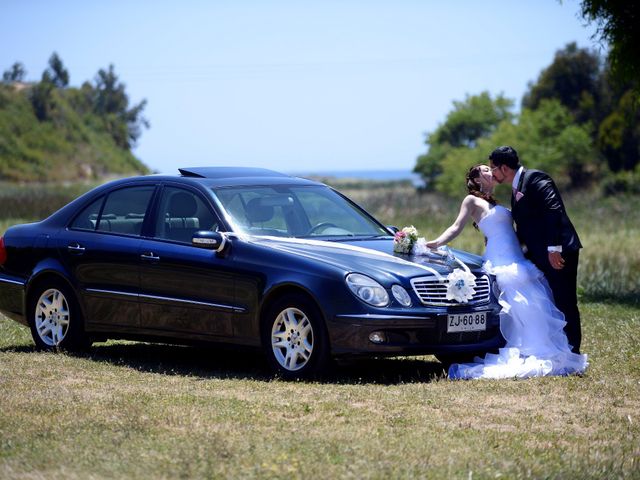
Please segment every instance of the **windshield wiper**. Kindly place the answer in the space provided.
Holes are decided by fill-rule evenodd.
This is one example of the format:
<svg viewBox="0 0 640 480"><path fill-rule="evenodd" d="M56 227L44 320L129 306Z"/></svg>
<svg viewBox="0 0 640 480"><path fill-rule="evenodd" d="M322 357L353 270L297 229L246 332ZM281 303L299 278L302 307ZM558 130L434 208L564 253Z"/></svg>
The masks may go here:
<svg viewBox="0 0 640 480"><path fill-rule="evenodd" d="M358 239L366 240L373 239L382 239L393 238L393 236L388 234L382 234L378 235L368 235L358 236Z"/></svg>
<svg viewBox="0 0 640 480"><path fill-rule="evenodd" d="M380 239L390 239L394 237L387 235L353 235L349 236L336 237L333 239L338 240L362 241Z"/></svg>

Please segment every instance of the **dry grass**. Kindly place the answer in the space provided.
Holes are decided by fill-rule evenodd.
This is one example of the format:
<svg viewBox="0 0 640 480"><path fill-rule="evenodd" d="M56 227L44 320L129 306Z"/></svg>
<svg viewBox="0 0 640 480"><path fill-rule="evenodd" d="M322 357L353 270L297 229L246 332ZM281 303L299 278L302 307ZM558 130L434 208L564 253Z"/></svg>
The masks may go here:
<svg viewBox="0 0 640 480"><path fill-rule="evenodd" d="M433 357L344 361L321 382L284 382L269 377L260 354L123 342L98 344L88 356L35 353L27 329L3 318L0 325L0 478L179 478L499 478L640 478L640 308L592 302L583 306L585 349L590 355L591 367L584 377L541 378L532 380L449 382Z"/></svg>

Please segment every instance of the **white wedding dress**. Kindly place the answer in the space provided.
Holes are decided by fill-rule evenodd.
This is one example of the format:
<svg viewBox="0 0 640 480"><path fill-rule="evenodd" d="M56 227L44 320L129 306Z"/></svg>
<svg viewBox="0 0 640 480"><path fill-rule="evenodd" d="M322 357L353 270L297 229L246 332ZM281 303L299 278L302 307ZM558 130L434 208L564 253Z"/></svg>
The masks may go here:
<svg viewBox="0 0 640 480"><path fill-rule="evenodd" d="M555 307L552 294L544 275L533 263L525 259L513 228L511 213L507 208L498 205L490 209L487 215L481 219L478 225L487 238L484 269L495 276L500 290L499 302L502 307L500 314L500 329L507 345L496 354L490 353L483 358L475 357L474 363L454 364L449 368L449 379L502 378L523 378L552 375L566 375L584 372L588 364L586 355L572 353L563 329L565 323L564 314Z"/></svg>

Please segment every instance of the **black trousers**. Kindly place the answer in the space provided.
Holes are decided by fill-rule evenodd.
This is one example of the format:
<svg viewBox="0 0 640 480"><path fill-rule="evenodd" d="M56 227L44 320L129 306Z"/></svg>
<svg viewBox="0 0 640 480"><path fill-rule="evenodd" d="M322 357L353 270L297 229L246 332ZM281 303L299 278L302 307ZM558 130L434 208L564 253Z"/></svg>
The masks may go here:
<svg viewBox="0 0 640 480"><path fill-rule="evenodd" d="M580 315L577 303L577 274L579 254L579 250L563 251L562 255L565 261L564 269L558 270L553 269L547 259L543 265L537 265L543 272L549 284L554 296L554 300L558 309L564 313L567 324L564 329L573 352L580 353L581 337L581 328Z"/></svg>

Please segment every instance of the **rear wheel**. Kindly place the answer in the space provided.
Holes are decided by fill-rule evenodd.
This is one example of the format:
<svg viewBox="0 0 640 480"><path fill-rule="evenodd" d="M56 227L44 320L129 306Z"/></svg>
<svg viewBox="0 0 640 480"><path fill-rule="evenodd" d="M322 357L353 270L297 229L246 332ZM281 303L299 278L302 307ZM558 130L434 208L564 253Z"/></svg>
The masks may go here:
<svg viewBox="0 0 640 480"><path fill-rule="evenodd" d="M263 320L263 345L272 368L283 377L288 379L307 378L322 371L328 363L329 349L326 331L321 314L316 306L305 296L297 294L290 294L275 302L268 310Z"/></svg>
<svg viewBox="0 0 640 480"><path fill-rule="evenodd" d="M74 351L89 347L91 343L84 332L84 324L81 313L74 295L69 287L59 281L52 280L44 282L32 293L29 308L29 322L33 339L38 349L50 350L64 349Z"/></svg>

